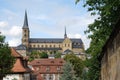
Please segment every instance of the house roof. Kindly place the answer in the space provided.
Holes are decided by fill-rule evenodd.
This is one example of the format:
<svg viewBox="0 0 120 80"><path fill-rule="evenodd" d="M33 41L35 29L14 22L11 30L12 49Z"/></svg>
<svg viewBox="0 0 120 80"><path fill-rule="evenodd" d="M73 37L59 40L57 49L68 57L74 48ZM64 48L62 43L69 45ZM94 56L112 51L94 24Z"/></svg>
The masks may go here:
<svg viewBox="0 0 120 80"><path fill-rule="evenodd" d="M26 60L26 58L21 56L18 52L15 52L17 51L13 48L11 48L11 52L12 56L16 58L15 63L13 66L12 71L14 73L24 73L22 72L26 73L24 72L30 72L31 70L26 66L28 65L24 66L24 64L23 60Z"/></svg>
<svg viewBox="0 0 120 80"><path fill-rule="evenodd" d="M51 66L62 65L66 62L64 60L60 58L55 58L57 59L37 59L30 62L30 65L37 65L48 66L46 65Z"/></svg>
<svg viewBox="0 0 120 80"><path fill-rule="evenodd" d="M25 69L20 59L21 58L17 58L15 63L12 69L13 72L15 73L28 72L27 69Z"/></svg>
<svg viewBox="0 0 120 80"><path fill-rule="evenodd" d="M14 49L19 50L26 50L26 46L22 44L19 45Z"/></svg>
<svg viewBox="0 0 120 80"><path fill-rule="evenodd" d="M29 41L31 43L61 43L65 40L62 38L30 38ZM83 43L81 39L76 39L72 38L70 39L74 44L74 42L79 43Z"/></svg>
<svg viewBox="0 0 120 80"><path fill-rule="evenodd" d="M34 73L39 74L55 74L62 73L62 66L64 65L65 61L64 60L59 58L60 59L43 59L35 60L31 61L29 65L31 65L34 69ZM59 71L58 69L59 67ZM40 69L37 69L38 68Z"/></svg>
<svg viewBox="0 0 120 80"><path fill-rule="evenodd" d="M14 57L23 57L13 48L11 48L11 55Z"/></svg>

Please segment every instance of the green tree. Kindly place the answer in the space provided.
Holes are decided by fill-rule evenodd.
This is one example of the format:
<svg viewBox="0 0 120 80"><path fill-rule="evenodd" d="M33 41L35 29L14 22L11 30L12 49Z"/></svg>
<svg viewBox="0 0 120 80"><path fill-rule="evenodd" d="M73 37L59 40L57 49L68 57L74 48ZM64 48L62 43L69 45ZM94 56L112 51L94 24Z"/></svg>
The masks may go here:
<svg viewBox="0 0 120 80"><path fill-rule="evenodd" d="M0 80L2 80L5 75L11 72L11 68L13 67L14 62L14 58L15 57L11 56L11 52L10 48L9 48L7 43L5 43L5 36L4 36L0 34Z"/></svg>
<svg viewBox="0 0 120 80"><path fill-rule="evenodd" d="M39 54L41 54L37 51L32 51L29 56L29 61L31 61L35 59L39 59L40 58Z"/></svg>
<svg viewBox="0 0 120 80"><path fill-rule="evenodd" d="M55 58L61 58L61 53L60 52L56 52L55 54Z"/></svg>
<svg viewBox="0 0 120 80"><path fill-rule="evenodd" d="M100 69L101 65L100 63L100 59L99 57L102 50L102 48L104 45L106 41L109 37L110 33L111 34L113 28L114 28L116 21L117 23L118 18L120 18L120 0L86 0L84 6L88 8L88 12L89 10L93 16L95 15L100 16L96 19L95 19L94 23L89 25L88 28L89 29L84 32L87 33L93 33L88 36L88 38L92 39L91 40L90 47L88 48L86 52L91 54L92 56L92 58L87 62L91 63L88 65L89 69L88 74L88 80L98 80L100 76ZM81 0L76 0L76 4L77 3Z"/></svg>
<svg viewBox="0 0 120 80"><path fill-rule="evenodd" d="M48 54L45 52L41 52L41 53L37 51L32 51L29 57L29 61L31 61L35 59L46 58L48 58Z"/></svg>
<svg viewBox="0 0 120 80"><path fill-rule="evenodd" d="M47 52L44 52L40 53L40 58L48 58L48 56Z"/></svg>
<svg viewBox="0 0 120 80"><path fill-rule="evenodd" d="M70 62L73 66L74 72L75 70L76 77L79 77L80 79L84 66L83 62L80 58L73 54L66 54L64 58L66 60L64 61Z"/></svg>
<svg viewBox="0 0 120 80"><path fill-rule="evenodd" d="M76 80L75 77L74 71L71 63L70 62L66 62L63 66L63 70L62 68L63 72L62 76L61 74L60 80Z"/></svg>

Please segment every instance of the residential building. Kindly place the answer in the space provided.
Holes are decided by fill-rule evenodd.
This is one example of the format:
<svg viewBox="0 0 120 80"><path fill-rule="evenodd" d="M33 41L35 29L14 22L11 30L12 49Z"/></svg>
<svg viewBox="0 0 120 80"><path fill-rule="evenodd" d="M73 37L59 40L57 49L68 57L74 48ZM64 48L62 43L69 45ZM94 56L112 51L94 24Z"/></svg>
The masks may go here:
<svg viewBox="0 0 120 80"><path fill-rule="evenodd" d="M15 52L17 51L13 48L11 48L11 54L14 58L15 56L15 62L11 71L11 74L7 74L3 79L4 80L30 80L30 73L31 71L29 67L28 69L27 62L27 58L22 57L18 52Z"/></svg>
<svg viewBox="0 0 120 80"><path fill-rule="evenodd" d="M56 58L58 59L37 59L30 62L29 65L32 66L33 73L36 77L35 80L59 80L59 78L63 71L62 70L62 66L64 65L65 61L64 60L59 58L60 59Z"/></svg>

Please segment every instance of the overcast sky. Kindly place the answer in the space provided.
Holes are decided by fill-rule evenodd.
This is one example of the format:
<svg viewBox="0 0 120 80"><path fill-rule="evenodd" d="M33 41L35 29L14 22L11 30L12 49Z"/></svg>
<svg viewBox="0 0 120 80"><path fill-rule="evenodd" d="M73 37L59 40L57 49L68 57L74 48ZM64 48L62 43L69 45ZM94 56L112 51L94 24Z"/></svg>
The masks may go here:
<svg viewBox="0 0 120 80"><path fill-rule="evenodd" d="M76 5L75 4L75 0L0 0L0 32L4 35L6 36L6 42L8 42L10 46L16 46L20 44L21 44L22 30L23 23L24 19L25 10L27 10L28 20L30 31L30 37L37 38L63 38L64 36L64 27L66 26L68 38L81 38L83 41L86 49L87 47L88 49L90 40L88 38L87 40L87 35L84 34L84 32L87 28L88 24L92 23L93 22L95 18L94 16L90 16L90 13L87 12L87 9L82 7L84 2L83 1Z"/></svg>

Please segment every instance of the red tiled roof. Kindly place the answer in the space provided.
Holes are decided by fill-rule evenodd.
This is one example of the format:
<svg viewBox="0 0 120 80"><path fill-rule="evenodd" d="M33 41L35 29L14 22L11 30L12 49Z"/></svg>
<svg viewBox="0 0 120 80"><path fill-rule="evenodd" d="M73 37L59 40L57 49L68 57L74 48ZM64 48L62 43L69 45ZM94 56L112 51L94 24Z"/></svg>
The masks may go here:
<svg viewBox="0 0 120 80"><path fill-rule="evenodd" d="M28 71L24 68L22 63L20 59L18 57L12 69L13 72L26 72Z"/></svg>
<svg viewBox="0 0 120 80"><path fill-rule="evenodd" d="M37 76L37 80L43 80L42 76L40 75L42 74L38 74Z"/></svg>
<svg viewBox="0 0 120 80"><path fill-rule="evenodd" d="M17 73L19 73L23 72L21 73L26 72L30 72L31 71L26 64L26 66L24 66L24 61L22 61L27 59L28 58L24 58L13 48L11 48L11 55L16 58L15 63L12 69L12 72Z"/></svg>
<svg viewBox="0 0 120 80"><path fill-rule="evenodd" d="M11 48L11 55L15 57L23 57L13 48Z"/></svg>
<svg viewBox="0 0 120 80"><path fill-rule="evenodd" d="M41 66L45 65L43 66L47 65L45 66L50 65L48 66L57 65L55 66L60 65L62 66L63 65L65 61L64 60L60 58L55 58L57 59L37 59L30 62L30 65L40 65L38 66L43 65Z"/></svg>
<svg viewBox="0 0 120 80"><path fill-rule="evenodd" d="M32 63L31 61L29 65L31 65L34 69L35 74L37 72L38 73L39 71L39 74L53 74L54 73L55 74L62 73L62 67L65 62L64 60L60 58L61 59L45 59L33 60ZM60 68L60 70L56 70L59 68ZM49 68L48 72L47 69L47 68ZM38 68L38 69L37 70L37 68Z"/></svg>

